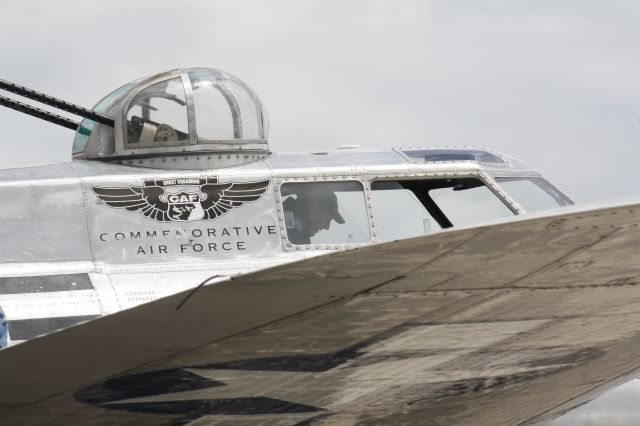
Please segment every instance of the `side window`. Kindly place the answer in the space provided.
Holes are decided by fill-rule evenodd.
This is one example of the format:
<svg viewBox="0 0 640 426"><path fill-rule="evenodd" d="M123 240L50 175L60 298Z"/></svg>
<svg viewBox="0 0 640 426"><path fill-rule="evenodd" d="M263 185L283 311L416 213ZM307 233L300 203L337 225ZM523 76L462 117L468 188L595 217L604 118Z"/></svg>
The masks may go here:
<svg viewBox="0 0 640 426"><path fill-rule="evenodd" d="M168 145L181 145L189 142L189 135L186 100L182 79L178 77L157 83L145 89L138 94L131 103L127 113L127 143L129 148L141 146Z"/></svg>
<svg viewBox="0 0 640 426"><path fill-rule="evenodd" d="M378 181L371 184L372 196L371 201L375 219L378 226L378 238L382 241L389 241L411 237L442 229L442 228L412 191L403 187L398 181Z"/></svg>
<svg viewBox="0 0 640 426"><path fill-rule="evenodd" d="M282 201L285 220L287 237L290 243L298 245L311 244L342 244L365 243L370 241L369 225L363 188L360 182L354 181L338 182L286 183L281 186Z"/></svg>
<svg viewBox="0 0 640 426"><path fill-rule="evenodd" d="M444 228L468 225L498 218L513 216L514 214L481 180L473 178L453 179L407 180L399 181L376 181L371 183L373 212L378 231L378 236L381 241L388 241L421 235Z"/></svg>

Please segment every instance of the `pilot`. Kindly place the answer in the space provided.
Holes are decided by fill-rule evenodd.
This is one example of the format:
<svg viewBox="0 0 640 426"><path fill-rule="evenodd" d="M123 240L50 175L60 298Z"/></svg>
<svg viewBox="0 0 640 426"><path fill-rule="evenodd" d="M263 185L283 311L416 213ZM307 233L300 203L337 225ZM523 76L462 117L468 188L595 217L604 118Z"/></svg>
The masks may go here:
<svg viewBox="0 0 640 426"><path fill-rule="evenodd" d="M310 238L315 235L321 230L329 230L332 219L338 223L344 225L345 221L338 210L337 197L333 191L315 189L298 192L296 198L288 197L283 203L288 240L294 244L310 244Z"/></svg>

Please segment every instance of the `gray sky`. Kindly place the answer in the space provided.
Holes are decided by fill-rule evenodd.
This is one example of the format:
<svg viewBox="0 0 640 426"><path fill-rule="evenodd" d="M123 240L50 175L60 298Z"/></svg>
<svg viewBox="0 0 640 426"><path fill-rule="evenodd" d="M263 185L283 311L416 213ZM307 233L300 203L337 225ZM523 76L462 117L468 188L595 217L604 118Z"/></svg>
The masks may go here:
<svg viewBox="0 0 640 426"><path fill-rule="evenodd" d="M549 0L497 1L488 0L290 1L83 1L7 0L2 5L3 24L0 28L1 77L88 107L124 82L169 69L188 66L205 66L226 69L254 87L267 106L271 117L270 143L273 150L305 150L359 144L365 147L432 145L478 145L506 152L532 165L577 201L590 201L640 193L635 186L640 125L640 25L640 5L637 1ZM4 108L0 110L3 163L69 159L73 132Z"/></svg>

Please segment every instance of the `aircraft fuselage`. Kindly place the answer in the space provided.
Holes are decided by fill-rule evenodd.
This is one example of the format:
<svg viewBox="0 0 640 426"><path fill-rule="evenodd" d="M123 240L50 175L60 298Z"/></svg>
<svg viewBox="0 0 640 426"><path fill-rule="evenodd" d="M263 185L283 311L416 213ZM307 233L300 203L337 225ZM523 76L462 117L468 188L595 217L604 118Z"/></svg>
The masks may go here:
<svg viewBox="0 0 640 426"><path fill-rule="evenodd" d="M238 167L207 170L169 170L170 164L154 169L92 161L75 161L0 170L2 241L0 248L0 304L8 318L11 340L17 342L192 288L210 277L209 283L225 280L232 276L338 250L410 237L449 228L508 218L529 211L569 204L569 200L531 168L507 156L478 149L424 149L404 150L338 150L333 152L276 154ZM522 205L528 190L543 200L537 205Z"/></svg>

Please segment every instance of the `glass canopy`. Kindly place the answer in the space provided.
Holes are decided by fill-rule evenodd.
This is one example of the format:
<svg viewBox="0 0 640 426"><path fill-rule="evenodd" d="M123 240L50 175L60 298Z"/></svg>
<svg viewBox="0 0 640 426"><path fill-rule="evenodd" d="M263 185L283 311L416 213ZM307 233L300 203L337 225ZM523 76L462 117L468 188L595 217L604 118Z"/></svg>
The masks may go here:
<svg viewBox="0 0 640 426"><path fill-rule="evenodd" d="M156 154L167 155L209 152L226 153L268 153L267 138L267 125L262 104L253 90L239 79L221 70L205 68L189 68L170 71L125 85L103 99L94 109L115 118L115 128L108 128L88 119L83 121L79 127L74 142L74 158L96 158L107 159L114 156L118 159L148 157Z"/></svg>

